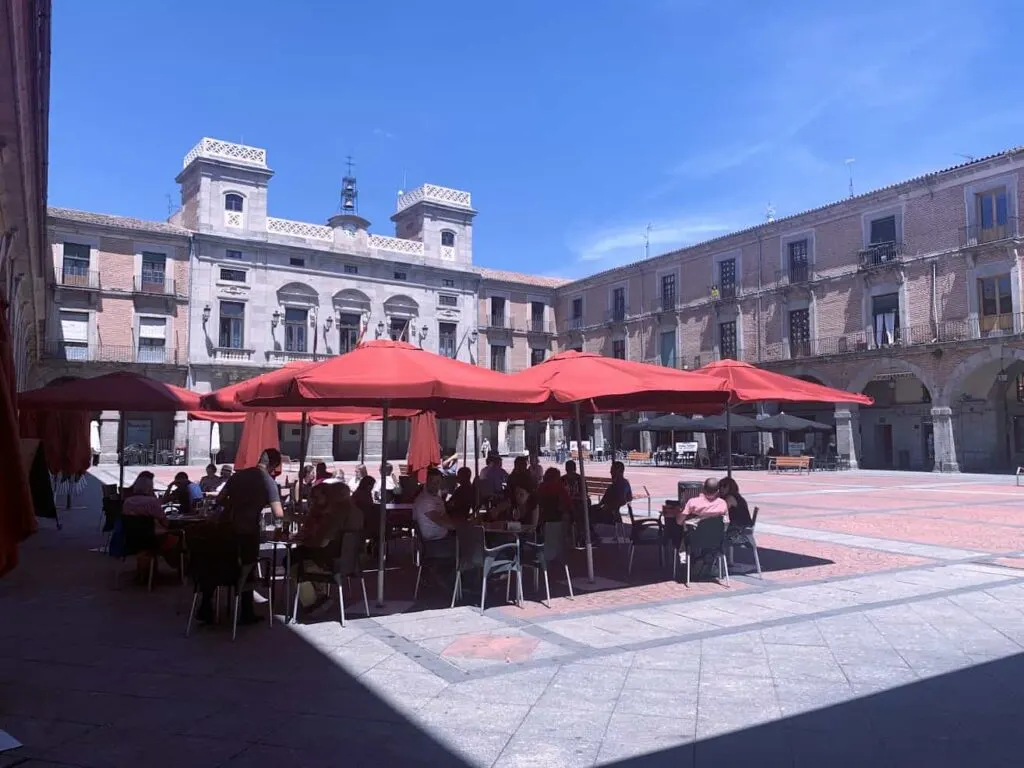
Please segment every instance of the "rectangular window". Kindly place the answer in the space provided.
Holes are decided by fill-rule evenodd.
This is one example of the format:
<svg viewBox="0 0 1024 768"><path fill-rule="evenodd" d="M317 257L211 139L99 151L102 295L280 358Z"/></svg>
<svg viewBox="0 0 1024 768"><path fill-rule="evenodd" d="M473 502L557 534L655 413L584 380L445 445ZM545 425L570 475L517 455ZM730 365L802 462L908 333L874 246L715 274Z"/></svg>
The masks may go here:
<svg viewBox="0 0 1024 768"><path fill-rule="evenodd" d="M583 298L575 298L572 300L571 311L571 318L578 320L582 320L583 316Z"/></svg>
<svg viewBox="0 0 1024 768"><path fill-rule="evenodd" d="M166 267L166 254L143 252L141 260L141 291L148 293L163 293L165 289Z"/></svg>
<svg viewBox="0 0 1024 768"><path fill-rule="evenodd" d="M458 307L458 297L454 295L444 294L439 294L438 299L438 305L445 307Z"/></svg>
<svg viewBox="0 0 1024 768"><path fill-rule="evenodd" d="M59 315L60 321L60 342L64 358L68 360L88 360L89 342L89 314L84 312L60 311Z"/></svg>
<svg viewBox="0 0 1024 768"><path fill-rule="evenodd" d="M626 343L624 339L612 340L612 357L616 359L625 360L626 358Z"/></svg>
<svg viewBox="0 0 1024 768"><path fill-rule="evenodd" d="M90 275L90 247L86 245L64 242L63 247L63 256L61 274L61 285L73 285L88 286Z"/></svg>
<svg viewBox="0 0 1024 768"><path fill-rule="evenodd" d="M802 239L788 243L788 266L789 270L788 274L790 283L806 282L809 278L808 263L808 239Z"/></svg>
<svg viewBox="0 0 1024 768"><path fill-rule="evenodd" d="M157 363L166 361L166 319L161 317L139 317L139 346L137 356L139 363Z"/></svg>
<svg viewBox="0 0 1024 768"><path fill-rule="evenodd" d="M870 226L870 245L890 243L896 242L896 217L892 215L883 218L872 220Z"/></svg>
<svg viewBox="0 0 1024 768"><path fill-rule="evenodd" d="M353 350L358 343L359 339L361 319L358 314L342 313L339 317L338 325L340 334L339 345L339 354L343 354Z"/></svg>
<svg viewBox="0 0 1024 768"><path fill-rule="evenodd" d="M624 287L613 288L611 299L611 318L613 321L620 322L624 320L626 316L626 292Z"/></svg>
<svg viewBox="0 0 1024 768"><path fill-rule="evenodd" d="M810 355L810 335L809 308L789 311L789 332L790 354L791 358Z"/></svg>
<svg viewBox="0 0 1024 768"><path fill-rule="evenodd" d="M1008 236L1008 212L1007 197L1005 187L976 195L976 212L978 228L978 241L982 243L998 241L1004 239Z"/></svg>
<svg viewBox="0 0 1024 768"><path fill-rule="evenodd" d="M358 275L358 268L356 265L346 264L343 267L344 274L353 275Z"/></svg>
<svg viewBox="0 0 1024 768"><path fill-rule="evenodd" d="M733 321L719 323L719 341L720 357L723 359L737 359L737 341L736 322Z"/></svg>
<svg viewBox="0 0 1024 768"><path fill-rule="evenodd" d="M502 372L506 372L506 347L503 345L493 345L490 347L491 367L492 370Z"/></svg>
<svg viewBox="0 0 1024 768"><path fill-rule="evenodd" d="M442 278L442 286L446 288L455 288L455 280L450 278Z"/></svg>
<svg viewBox="0 0 1024 768"><path fill-rule="evenodd" d="M403 271L394 271L394 280L399 281L407 281L407 273Z"/></svg>
<svg viewBox="0 0 1024 768"><path fill-rule="evenodd" d="M538 333L546 331L545 324L546 306L544 302L532 301L530 305L530 313L531 331Z"/></svg>
<svg viewBox="0 0 1024 768"><path fill-rule="evenodd" d="M289 257L289 265L297 267L305 267L305 259L302 257Z"/></svg>
<svg viewBox="0 0 1024 768"><path fill-rule="evenodd" d="M306 345L308 313L306 309L285 307L284 316L285 351L302 353L307 351Z"/></svg>
<svg viewBox="0 0 1024 768"><path fill-rule="evenodd" d="M872 329L875 348L886 347L898 343L900 332L899 301L898 294L894 293L872 297Z"/></svg>
<svg viewBox="0 0 1024 768"><path fill-rule="evenodd" d="M408 333L411 320L407 318L391 318L389 326L389 336L391 340L400 341L410 341Z"/></svg>
<svg viewBox="0 0 1024 768"><path fill-rule="evenodd" d="M448 323L442 322L438 324L438 354L444 357L455 359L457 354L457 325L454 323Z"/></svg>
<svg viewBox="0 0 1024 768"><path fill-rule="evenodd" d="M734 257L729 259L724 259L718 262L719 272L719 282L718 287L721 298L734 298L736 295L736 261Z"/></svg>
<svg viewBox="0 0 1024 768"><path fill-rule="evenodd" d="M501 328L506 327L505 316L506 302L504 297L490 297L490 327Z"/></svg>
<svg viewBox="0 0 1024 768"><path fill-rule="evenodd" d="M676 275L673 273L661 276L660 295L662 310L674 309L676 305L677 290L676 279Z"/></svg>
<svg viewBox="0 0 1024 768"><path fill-rule="evenodd" d="M221 301L220 306L219 329L219 346L223 348L244 349L244 330L245 304L241 302L233 302Z"/></svg>
<svg viewBox="0 0 1024 768"><path fill-rule="evenodd" d="M983 334L1009 331L1013 329L1013 314L1010 276L1007 274L978 280L979 293L980 325Z"/></svg>
<svg viewBox="0 0 1024 768"><path fill-rule="evenodd" d="M240 260L243 258L242 251L238 250L230 249L225 250L225 258L229 259Z"/></svg>
<svg viewBox="0 0 1024 768"><path fill-rule="evenodd" d="M676 330L661 332L659 339L659 355L661 365L669 367L676 367Z"/></svg>
<svg viewBox="0 0 1024 768"><path fill-rule="evenodd" d="M530 366L534 366L544 362L546 354L546 350L542 348L531 348Z"/></svg>
<svg viewBox="0 0 1024 768"><path fill-rule="evenodd" d="M245 283L247 280L247 274L246 270L233 269L229 268L221 268L219 274L220 281Z"/></svg>

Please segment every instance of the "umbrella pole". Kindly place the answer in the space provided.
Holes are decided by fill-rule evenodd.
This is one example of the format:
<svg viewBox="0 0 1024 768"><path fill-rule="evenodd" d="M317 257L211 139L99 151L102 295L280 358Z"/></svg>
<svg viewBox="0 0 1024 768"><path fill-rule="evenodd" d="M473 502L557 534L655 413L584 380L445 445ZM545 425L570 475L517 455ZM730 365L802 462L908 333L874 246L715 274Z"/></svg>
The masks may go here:
<svg viewBox="0 0 1024 768"><path fill-rule="evenodd" d="M590 527L590 517L589 510L590 504L589 495L586 488L586 479L584 465L584 453L582 437L581 420L579 404L575 405L575 430L578 449L579 470L583 491L584 513L585 542L588 579L592 585L595 581L592 546Z"/></svg>
<svg viewBox="0 0 1024 768"><path fill-rule="evenodd" d="M366 430L365 421L361 425L360 452L360 464L365 465L365 450L366 434Z"/></svg>
<svg viewBox="0 0 1024 768"><path fill-rule="evenodd" d="M125 416L123 411L119 411L118 442L119 479L119 489L123 496L124 489L124 461L125 439Z"/></svg>
<svg viewBox="0 0 1024 768"><path fill-rule="evenodd" d="M727 473L728 477L732 478L732 445L731 441L732 437L731 420L731 408L729 404L727 404L725 413L726 417L727 457Z"/></svg>
<svg viewBox="0 0 1024 768"><path fill-rule="evenodd" d="M378 553L377 590L377 606L381 608L384 604L384 577L385 555L386 525L386 485L385 466L387 462L387 452L389 417L389 408L386 400L383 408L380 476L381 480L380 496Z"/></svg>
<svg viewBox="0 0 1024 768"><path fill-rule="evenodd" d="M468 466L468 421L464 421L463 429L464 433L463 448L463 455L462 466Z"/></svg>
<svg viewBox="0 0 1024 768"><path fill-rule="evenodd" d="M479 467L480 450L479 439L479 422L474 419L474 477L475 499L475 509L479 512L480 508Z"/></svg>
<svg viewBox="0 0 1024 768"><path fill-rule="evenodd" d="M307 434L307 412L303 411L301 415L300 428L299 477L300 482L299 486L300 490L300 497L302 487L303 475L307 458L307 443L308 439Z"/></svg>

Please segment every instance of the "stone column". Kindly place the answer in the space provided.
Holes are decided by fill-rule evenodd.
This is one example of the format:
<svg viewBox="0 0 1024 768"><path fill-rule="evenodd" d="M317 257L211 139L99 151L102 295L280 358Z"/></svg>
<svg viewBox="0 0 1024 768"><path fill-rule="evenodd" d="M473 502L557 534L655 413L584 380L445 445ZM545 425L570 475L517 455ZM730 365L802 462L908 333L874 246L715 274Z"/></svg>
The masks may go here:
<svg viewBox="0 0 1024 768"><path fill-rule="evenodd" d="M937 406L931 408L931 414L933 425L934 453L934 472L959 472L952 419L952 411L950 407L944 406Z"/></svg>
<svg viewBox="0 0 1024 768"><path fill-rule="evenodd" d="M315 463L321 461L329 462L333 461L333 426L311 425L308 428L307 455L307 463Z"/></svg>
<svg viewBox="0 0 1024 768"><path fill-rule="evenodd" d="M640 450L643 452L653 453L653 433L647 431L639 432ZM645 412L641 412L639 415L639 421L643 421L649 419L649 413Z"/></svg>
<svg viewBox="0 0 1024 768"><path fill-rule="evenodd" d="M857 469L860 445L859 422L859 409L857 405L838 404L835 413L837 448L838 455L848 457L850 469Z"/></svg>
<svg viewBox="0 0 1024 768"><path fill-rule="evenodd" d="M100 464L118 464L119 416L119 411L102 411L100 418L100 439L101 445Z"/></svg>
<svg viewBox="0 0 1024 768"><path fill-rule="evenodd" d="M497 445L492 446L492 450L497 451L501 455L509 455L509 442L508 438L509 422L505 421L500 421L498 424L498 432Z"/></svg>
<svg viewBox="0 0 1024 768"><path fill-rule="evenodd" d="M508 421L505 438L506 452L510 455L517 456L523 454L526 448L525 439L525 424L523 420Z"/></svg>
<svg viewBox="0 0 1024 768"><path fill-rule="evenodd" d="M591 450L594 451L602 450L604 446L605 434L605 417L597 413L593 419L593 432Z"/></svg>
<svg viewBox="0 0 1024 768"><path fill-rule="evenodd" d="M173 447L176 452L178 448L185 448L185 459L186 463L190 463L189 458L189 447L188 432L189 424L187 416L187 412L175 412L174 417L174 440Z"/></svg>
<svg viewBox="0 0 1024 768"><path fill-rule="evenodd" d="M365 444L360 448L361 455L365 455L365 461L368 469L373 466L379 466L381 459L381 445L383 424L380 420L368 422L364 425L364 440ZM389 432L391 427L389 424Z"/></svg>
<svg viewBox="0 0 1024 768"><path fill-rule="evenodd" d="M473 467L474 454L476 450L475 428L478 422L472 421L461 421L459 425L457 440L456 451L459 457L459 462L461 466L466 466ZM465 444L465 457L463 457L463 448ZM481 442L483 431L481 427Z"/></svg>
<svg viewBox="0 0 1024 768"><path fill-rule="evenodd" d="M210 452L210 438L212 423L198 420L187 423L187 437L188 441L187 456L189 464L198 466L207 464L211 461Z"/></svg>
<svg viewBox="0 0 1024 768"><path fill-rule="evenodd" d="M770 448L774 447L774 437L772 432L759 432L757 437L760 451L759 455L764 456ZM761 419L768 418L778 410L775 403L761 402L756 403L756 419Z"/></svg>

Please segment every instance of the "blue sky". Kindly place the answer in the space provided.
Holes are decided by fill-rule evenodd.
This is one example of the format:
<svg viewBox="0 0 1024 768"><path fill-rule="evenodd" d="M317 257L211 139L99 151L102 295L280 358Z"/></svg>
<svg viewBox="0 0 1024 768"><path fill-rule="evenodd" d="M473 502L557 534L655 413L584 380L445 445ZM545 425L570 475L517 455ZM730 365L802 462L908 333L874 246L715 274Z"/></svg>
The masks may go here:
<svg viewBox="0 0 1024 768"><path fill-rule="evenodd" d="M762 221L769 202L779 217L846 196L848 157L858 192L1024 143L1024 96L1014 64L1024 4L1001 0L973 3L918 0L847 3L672 2L668 0L541 2L270 2L54 0L50 204L164 220L183 154L203 135L266 147L271 168L270 213L280 217L321 222L334 212L346 154L355 157L362 213L379 233L393 234L390 216L397 190L427 181L472 191L478 216L474 233L475 260L480 265L550 275L577 277L640 258L645 225L651 224L651 255Z"/></svg>

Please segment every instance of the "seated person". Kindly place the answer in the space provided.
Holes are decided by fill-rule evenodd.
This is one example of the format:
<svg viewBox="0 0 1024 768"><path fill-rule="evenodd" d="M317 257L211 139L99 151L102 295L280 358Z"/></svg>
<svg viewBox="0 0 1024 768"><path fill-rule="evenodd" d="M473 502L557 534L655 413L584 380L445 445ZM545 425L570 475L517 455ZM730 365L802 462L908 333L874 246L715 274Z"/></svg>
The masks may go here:
<svg viewBox="0 0 1024 768"><path fill-rule="evenodd" d="M521 523L525 525L537 525L539 513L537 498L535 494L523 485L516 485L513 490L511 498L503 500L490 511L489 515L490 519L503 519Z"/></svg>
<svg viewBox="0 0 1024 768"><path fill-rule="evenodd" d="M508 476L506 486L505 494L508 499L513 500L516 487L525 487L530 493L534 490L536 486L532 478L528 463L529 459L525 456L518 456L514 459L513 470Z"/></svg>
<svg viewBox="0 0 1024 768"><path fill-rule="evenodd" d="M168 522L161 501L157 499L154 489L154 476L152 472L142 470L127 491L122 507L122 514L127 517L149 517L154 520L153 531L158 540L160 552L170 567L177 569L179 565L179 554L180 534L168 531ZM135 576L140 582L146 579L148 573L150 554L141 553L136 556L137 571Z"/></svg>
<svg viewBox="0 0 1024 768"><path fill-rule="evenodd" d="M610 469L611 483L605 491L600 502L591 507L590 518L592 523L617 524L620 520L620 508L632 501L631 487L624 475L624 464L620 461L613 461Z"/></svg>
<svg viewBox="0 0 1024 768"><path fill-rule="evenodd" d="M161 499L161 503L176 503L182 515L191 512L192 502L203 499L203 492L199 484L191 483L186 472L178 472L173 481L168 487Z"/></svg>
<svg viewBox="0 0 1024 768"><path fill-rule="evenodd" d="M347 481L345 472L343 468L336 465L335 470L332 477L330 481L334 483L342 483L347 485ZM351 487L349 490L351 491Z"/></svg>
<svg viewBox="0 0 1024 768"><path fill-rule="evenodd" d="M449 457L442 460L440 467L441 472L445 475L452 476L456 476L458 471L458 454L456 453Z"/></svg>
<svg viewBox="0 0 1024 768"><path fill-rule="evenodd" d="M543 482L544 474L544 470L540 463L539 455L533 452L529 457L528 470L535 489Z"/></svg>
<svg viewBox="0 0 1024 768"><path fill-rule="evenodd" d="M217 475L217 467L213 464L209 464L206 468L206 475L201 479L199 484L203 493L214 492L218 490L225 480Z"/></svg>
<svg viewBox="0 0 1024 768"><path fill-rule="evenodd" d="M435 469L430 469L427 474L426 483L414 502L412 516L418 527L419 533L425 541L436 541L450 537L459 522L448 515L444 502L440 495L441 473Z"/></svg>
<svg viewBox="0 0 1024 768"><path fill-rule="evenodd" d="M318 462L315 467L315 475L312 483L312 487L316 487L332 477L331 473L327 469L326 463L322 462Z"/></svg>
<svg viewBox="0 0 1024 768"><path fill-rule="evenodd" d="M748 503L740 493L738 484L733 477L724 477L719 482L719 495L726 503L728 509L727 513L730 529L736 528L741 530L751 526L753 522Z"/></svg>
<svg viewBox="0 0 1024 768"><path fill-rule="evenodd" d="M300 560L307 572L314 569L329 573L333 567L343 535L347 532L362 532L364 523L363 512L352 500L347 485L336 483L322 483L312 489L309 501L309 512L304 516L298 535L299 543L292 556L293 568L297 569ZM303 582L299 586L299 598L303 606L309 607L317 603L317 596L311 584Z"/></svg>
<svg viewBox="0 0 1024 768"><path fill-rule="evenodd" d="M551 467L544 473L543 480L538 487L536 494L539 512L538 524L542 525L549 522L557 522L566 523L571 519L572 502L565 485L562 481L561 474L557 468Z"/></svg>
<svg viewBox="0 0 1024 768"><path fill-rule="evenodd" d="M476 504L476 492L473 485L472 472L468 467L463 467L458 470L457 477L458 484L446 502L446 510L449 517L458 520L467 520L474 511Z"/></svg>
<svg viewBox="0 0 1024 768"><path fill-rule="evenodd" d="M397 500L397 497L400 491L400 484L393 467L389 462L384 465L384 474L382 492L387 503L391 503Z"/></svg>
<svg viewBox="0 0 1024 768"><path fill-rule="evenodd" d="M505 486L508 480L509 476L502 467L502 461L500 456L496 454L488 455L486 466L480 473L477 481L480 489L480 497L483 502L496 498L500 498L504 493Z"/></svg>
<svg viewBox="0 0 1024 768"><path fill-rule="evenodd" d="M361 464L356 467L353 475L348 482L350 489L354 494L364 478L368 476L367 467L363 464Z"/></svg>
<svg viewBox="0 0 1024 768"><path fill-rule="evenodd" d="M720 497L720 485L718 480L714 478L707 478L704 483L701 493L689 499L677 515L676 520L678 524L683 525L689 521L691 525L705 518L719 516L728 519L728 506L726 500Z"/></svg>

